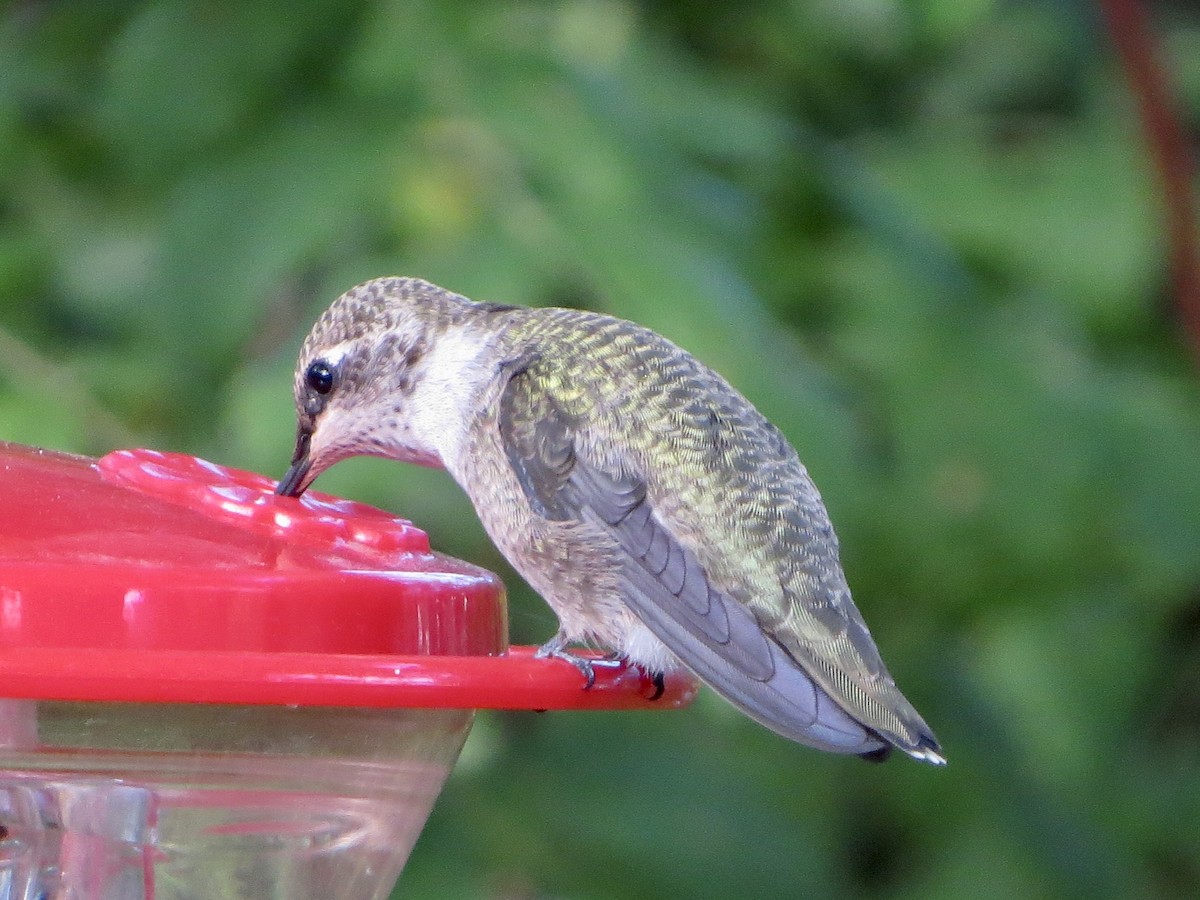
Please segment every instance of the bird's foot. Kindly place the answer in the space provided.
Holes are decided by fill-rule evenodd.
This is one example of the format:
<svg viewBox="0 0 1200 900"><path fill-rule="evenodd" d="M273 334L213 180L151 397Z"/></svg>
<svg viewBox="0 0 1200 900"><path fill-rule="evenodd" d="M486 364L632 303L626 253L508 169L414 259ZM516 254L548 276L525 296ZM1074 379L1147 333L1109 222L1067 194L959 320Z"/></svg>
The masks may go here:
<svg viewBox="0 0 1200 900"><path fill-rule="evenodd" d="M614 651L606 659L624 666L629 666L637 669L643 677L649 679L655 691L645 699L652 702L661 698L665 692L665 671L654 671L639 663L633 662L620 652Z"/></svg>
<svg viewBox="0 0 1200 900"><path fill-rule="evenodd" d="M612 667L624 665L624 661L618 655L614 654L599 658L590 658L577 655L566 649L569 641L565 634L560 631L548 641L539 647L535 654L539 658L556 658L569 663L581 672L585 679L584 689L587 690L593 687L595 682L595 668L600 667Z"/></svg>
<svg viewBox="0 0 1200 900"><path fill-rule="evenodd" d="M662 671L653 671L643 665L636 663L632 663L620 656L623 664L633 666L641 673L642 677L648 679L653 686L654 690L646 699L651 702L659 700L665 692L665 673Z"/></svg>
<svg viewBox="0 0 1200 900"><path fill-rule="evenodd" d="M651 702L659 700L663 695L665 691L665 673L661 671L651 673L646 673L650 679L655 689L652 695L648 698Z"/></svg>

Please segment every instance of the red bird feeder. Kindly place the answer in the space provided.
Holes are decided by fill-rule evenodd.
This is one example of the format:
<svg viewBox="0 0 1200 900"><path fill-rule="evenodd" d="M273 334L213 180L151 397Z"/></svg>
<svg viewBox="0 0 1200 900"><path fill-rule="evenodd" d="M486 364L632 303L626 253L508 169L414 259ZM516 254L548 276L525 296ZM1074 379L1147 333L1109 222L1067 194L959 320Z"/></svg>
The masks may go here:
<svg viewBox="0 0 1200 900"><path fill-rule="evenodd" d="M476 709L672 709L690 702L696 687L687 677L668 678L663 697L636 669L598 667L592 690L572 665L508 646L504 591L495 575L430 551L427 536L410 523L363 505L311 492L300 500L274 497L272 480L189 457L144 450L118 451L98 460L0 444L0 700L0 896L166 900L170 898L383 898L388 895L466 738Z"/></svg>

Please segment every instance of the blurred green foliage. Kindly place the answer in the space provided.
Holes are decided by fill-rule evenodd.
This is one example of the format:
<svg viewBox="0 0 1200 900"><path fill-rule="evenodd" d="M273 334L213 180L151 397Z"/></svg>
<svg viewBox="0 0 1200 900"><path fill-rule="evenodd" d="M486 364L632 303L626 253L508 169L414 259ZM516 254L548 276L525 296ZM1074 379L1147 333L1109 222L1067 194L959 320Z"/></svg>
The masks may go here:
<svg viewBox="0 0 1200 900"><path fill-rule="evenodd" d="M661 4L584 0L557 4L214 0L104 3L22 0L0 11L0 436L95 454L119 445L154 445L278 475L292 448L290 369L300 338L321 307L356 281L387 273L417 274L482 300L595 307L654 326L725 373L791 436L827 497L855 593L900 684L937 730L951 762L943 772L899 759L879 768L798 748L751 724L709 695L681 714L483 716L400 884L405 897L1199 897L1200 881L1200 387L1166 297L1159 202L1129 97L1091 5L1031 0L878 0ZM429 530L439 548L504 572L512 590L514 639L539 642L554 630L551 615L505 568L448 477L379 461L349 461L322 478L322 486L401 511ZM1200 17L1182 3L1158 9L1164 52L1191 126L1200 123Z"/></svg>

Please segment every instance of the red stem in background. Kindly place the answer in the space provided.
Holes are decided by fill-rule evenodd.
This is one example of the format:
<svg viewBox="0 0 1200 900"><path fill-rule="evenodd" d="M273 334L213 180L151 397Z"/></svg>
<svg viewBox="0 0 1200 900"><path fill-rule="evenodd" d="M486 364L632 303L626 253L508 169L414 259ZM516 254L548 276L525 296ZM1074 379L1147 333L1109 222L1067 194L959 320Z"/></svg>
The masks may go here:
<svg viewBox="0 0 1200 900"><path fill-rule="evenodd" d="M1192 160L1187 141L1172 102L1166 76L1156 57L1154 43L1144 5L1138 0L1098 0L1106 23L1139 107L1142 126L1164 192L1169 259L1175 304L1181 325L1196 357L1200 361L1200 261L1197 254L1197 227L1192 185Z"/></svg>

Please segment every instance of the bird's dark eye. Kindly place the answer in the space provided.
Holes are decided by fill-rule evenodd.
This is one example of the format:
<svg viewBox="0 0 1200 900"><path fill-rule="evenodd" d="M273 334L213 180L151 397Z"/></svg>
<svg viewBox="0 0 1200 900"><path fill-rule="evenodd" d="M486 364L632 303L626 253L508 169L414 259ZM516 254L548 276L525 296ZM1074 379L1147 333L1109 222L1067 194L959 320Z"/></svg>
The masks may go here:
<svg viewBox="0 0 1200 900"><path fill-rule="evenodd" d="M331 392L334 386L334 372L330 365L321 359L310 364L305 373L305 379L309 388L319 395L325 395Z"/></svg>

